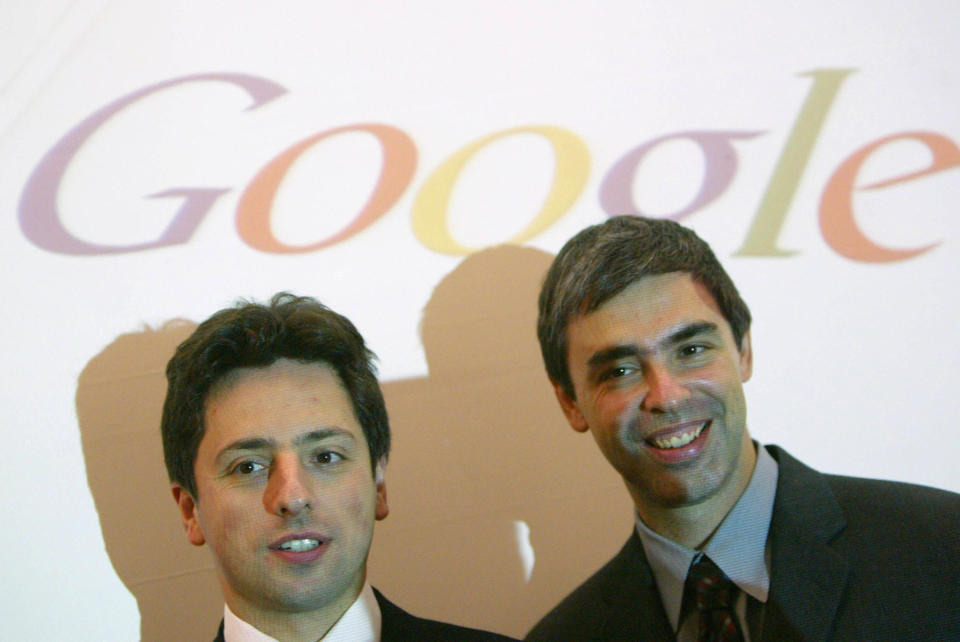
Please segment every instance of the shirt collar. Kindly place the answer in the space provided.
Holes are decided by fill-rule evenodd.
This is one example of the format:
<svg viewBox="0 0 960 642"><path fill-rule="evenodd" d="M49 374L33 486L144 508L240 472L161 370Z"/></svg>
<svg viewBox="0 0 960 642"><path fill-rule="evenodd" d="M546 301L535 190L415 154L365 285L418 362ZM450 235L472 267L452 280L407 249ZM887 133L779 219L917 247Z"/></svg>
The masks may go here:
<svg viewBox="0 0 960 642"><path fill-rule="evenodd" d="M766 541L772 514L778 476L778 465L765 448L757 446L757 460L748 485L733 507L701 550L744 592L763 603L767 601L769 586L769 566L766 557ZM678 629L685 580L690 564L699 551L683 546L652 531L637 516L636 528L655 579L668 618L674 630Z"/></svg>
<svg viewBox="0 0 960 642"><path fill-rule="evenodd" d="M354 602L328 632L321 639L325 642L380 642L381 624L381 613L370 583L366 581L360 593ZM224 642L277 642L276 639L263 633L234 614L225 603L224 608Z"/></svg>

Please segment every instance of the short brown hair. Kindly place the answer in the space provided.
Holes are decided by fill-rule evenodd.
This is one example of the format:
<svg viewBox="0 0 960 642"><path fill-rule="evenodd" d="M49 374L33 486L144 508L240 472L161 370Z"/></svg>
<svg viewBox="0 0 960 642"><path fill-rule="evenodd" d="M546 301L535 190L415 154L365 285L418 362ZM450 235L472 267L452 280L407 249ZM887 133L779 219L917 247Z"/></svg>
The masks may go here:
<svg viewBox="0 0 960 642"><path fill-rule="evenodd" d="M733 283L708 245L691 230L672 221L628 216L619 216L582 230L565 244L549 268L540 292L537 331L545 366L551 381L560 384L570 398L575 398L567 360L567 328L572 317L594 311L634 282L646 276L674 272L685 272L708 289L729 324L738 348L751 323L751 315Z"/></svg>

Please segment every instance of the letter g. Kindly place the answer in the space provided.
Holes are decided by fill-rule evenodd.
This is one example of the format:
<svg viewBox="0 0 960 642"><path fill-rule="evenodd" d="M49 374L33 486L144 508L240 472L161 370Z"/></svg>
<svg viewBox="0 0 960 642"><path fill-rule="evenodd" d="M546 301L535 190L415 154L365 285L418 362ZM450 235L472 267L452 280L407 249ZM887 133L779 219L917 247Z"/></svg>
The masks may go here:
<svg viewBox="0 0 960 642"><path fill-rule="evenodd" d="M26 238L39 247L56 253L72 255L88 255L122 253L185 243L191 236L216 199L229 190L209 188L173 188L148 196L152 198L183 197L183 203L162 234L152 241L129 245L104 245L87 242L73 236L64 228L57 211L57 193L66 170L79 149L90 136L117 112L146 96L173 86L194 81L221 81L234 84L244 89L253 99L253 104L246 109L253 110L285 93L286 89L264 78L241 74L212 73L187 76L162 82L134 92L107 105L84 120L67 133L41 160L26 183L20 200L18 212L20 227Z"/></svg>

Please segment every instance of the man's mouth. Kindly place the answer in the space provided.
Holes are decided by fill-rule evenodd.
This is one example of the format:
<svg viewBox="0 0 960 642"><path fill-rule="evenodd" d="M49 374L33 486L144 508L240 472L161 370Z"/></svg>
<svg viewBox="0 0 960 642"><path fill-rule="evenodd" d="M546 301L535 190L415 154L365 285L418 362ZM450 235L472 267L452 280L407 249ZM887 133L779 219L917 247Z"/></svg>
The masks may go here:
<svg viewBox="0 0 960 642"><path fill-rule="evenodd" d="M680 448L689 444L699 437L702 432L709 426L711 421L707 420L684 431L670 436L654 436L646 440L648 444L662 450L670 450Z"/></svg>
<svg viewBox="0 0 960 642"><path fill-rule="evenodd" d="M269 546L273 554L280 559L290 563L299 564L309 564L323 556L330 546L330 540L321 534L313 532L302 532L288 535Z"/></svg>
<svg viewBox="0 0 960 642"><path fill-rule="evenodd" d="M317 539L307 538L303 539L293 539L285 541L275 548L282 551L303 552L315 549L321 545L322 541Z"/></svg>

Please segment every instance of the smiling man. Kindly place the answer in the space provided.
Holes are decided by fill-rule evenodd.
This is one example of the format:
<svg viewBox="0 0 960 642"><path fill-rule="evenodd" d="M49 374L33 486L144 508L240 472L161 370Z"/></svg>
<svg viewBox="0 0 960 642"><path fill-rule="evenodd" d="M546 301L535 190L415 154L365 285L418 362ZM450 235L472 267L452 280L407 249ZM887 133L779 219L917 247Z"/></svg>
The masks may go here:
<svg viewBox="0 0 960 642"><path fill-rule="evenodd" d="M225 602L224 619L216 639L234 642L305 640L381 641L402 640L503 640L503 636L413 617L384 598L366 580L366 562L376 521L388 516L385 476L390 437L385 406L372 363L374 357L350 321L309 298L278 293L267 306L248 302L216 313L181 344L167 366L168 390L163 412L162 431L166 465L189 542L196 545L210 544Z"/></svg>
<svg viewBox="0 0 960 642"><path fill-rule="evenodd" d="M564 414L575 431L591 434L605 457L623 479L635 507L635 527L622 551L549 613L527 636L532 640L911 640L960 639L960 495L906 484L819 474L777 447L757 445L748 432L743 384L752 376L753 354L749 310L709 247L691 231L671 221L618 217L581 231L563 247L549 270L540 294L538 334L547 371Z"/></svg>

